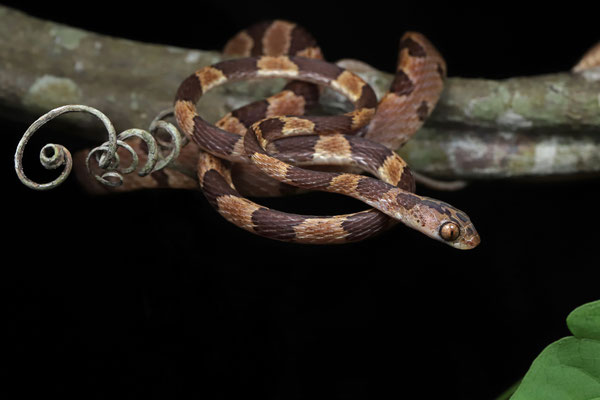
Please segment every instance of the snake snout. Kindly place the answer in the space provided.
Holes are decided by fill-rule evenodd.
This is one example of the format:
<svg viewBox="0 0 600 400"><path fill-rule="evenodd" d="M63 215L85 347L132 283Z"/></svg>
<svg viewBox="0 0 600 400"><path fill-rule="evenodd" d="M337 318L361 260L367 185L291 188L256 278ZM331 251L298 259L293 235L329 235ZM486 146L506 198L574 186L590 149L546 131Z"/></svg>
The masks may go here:
<svg viewBox="0 0 600 400"><path fill-rule="evenodd" d="M455 242L454 247L459 249L466 250L472 249L479 245L481 241L481 239L479 235L475 229L472 223L470 223L463 227L463 232L462 236Z"/></svg>

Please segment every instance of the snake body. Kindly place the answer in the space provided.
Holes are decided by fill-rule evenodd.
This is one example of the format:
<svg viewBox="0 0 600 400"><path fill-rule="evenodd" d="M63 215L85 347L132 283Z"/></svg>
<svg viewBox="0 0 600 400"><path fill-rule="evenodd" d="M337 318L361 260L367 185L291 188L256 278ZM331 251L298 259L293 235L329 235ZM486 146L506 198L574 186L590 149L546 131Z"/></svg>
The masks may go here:
<svg viewBox="0 0 600 400"><path fill-rule="evenodd" d="M251 232L274 239L304 243L341 243L359 240L375 235L397 221L459 249L474 248L479 242L479 236L466 214L444 202L414 194L414 180L405 162L392 150L403 144L419 128L438 100L446 70L442 57L423 35L411 32L402 37L397 71L389 92L379 102L370 86L355 74L322 60L322 55L313 38L301 27L287 21L274 21L255 25L237 35L226 45L226 52L242 54L243 58L228 60L202 68L183 81L176 94L175 114L179 127L202 149L198 165L198 176L201 188L212 206L229 221ZM339 193L356 198L375 208L352 214L320 217L286 213L263 207L243 197L232 182L231 163L249 171L249 180L262 174L288 186ZM214 126L196 114L195 104L204 93L220 85L241 80L275 77L291 79L291 83L280 93L232 112ZM319 91L314 85L327 86L346 96L354 104L354 110L341 115L325 116L304 116L306 109L317 100ZM315 171L306 165L332 165L359 168L370 173L373 177L344 172Z"/></svg>

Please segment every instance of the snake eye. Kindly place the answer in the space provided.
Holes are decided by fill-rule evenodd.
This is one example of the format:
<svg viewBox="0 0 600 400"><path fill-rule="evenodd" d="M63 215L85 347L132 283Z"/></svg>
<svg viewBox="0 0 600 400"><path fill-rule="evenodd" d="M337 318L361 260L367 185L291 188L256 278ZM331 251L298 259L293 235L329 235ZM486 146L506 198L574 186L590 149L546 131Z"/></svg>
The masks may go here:
<svg viewBox="0 0 600 400"><path fill-rule="evenodd" d="M439 233L443 240L448 241L452 241L456 240L459 236L460 232L460 228L459 225L453 222L445 222L440 228Z"/></svg>

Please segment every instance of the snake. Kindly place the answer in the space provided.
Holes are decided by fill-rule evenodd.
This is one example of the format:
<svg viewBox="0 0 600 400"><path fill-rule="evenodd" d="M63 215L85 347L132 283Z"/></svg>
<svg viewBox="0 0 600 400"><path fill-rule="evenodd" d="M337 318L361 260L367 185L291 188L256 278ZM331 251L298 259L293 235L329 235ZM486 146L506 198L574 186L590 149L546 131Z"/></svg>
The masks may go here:
<svg viewBox="0 0 600 400"><path fill-rule="evenodd" d="M356 242L378 234L396 224L401 223L430 237L458 249L471 249L479 244L480 238L473 224L464 212L442 201L415 194L415 183L409 167L394 150L410 139L433 110L442 90L446 72L444 59L430 41L418 32L407 32L401 37L396 73L389 90L379 101L372 88L357 75L325 60L313 37L302 27L289 21L275 20L256 24L238 33L225 46L225 53L239 56L201 68L182 81L175 96L174 113L179 127L200 149L197 171L200 187L208 201L224 218L243 229L271 239L297 243L328 244ZM280 188L297 188L337 193L358 199L373 208L354 213L326 216L305 215L283 212L259 205L238 192L231 171L237 167L247 173L247 179L278 183ZM284 78L290 81L282 91L264 100L252 103L230 113L214 125L204 120L196 111L196 104L205 93L224 84L246 80ZM328 87L346 97L353 104L353 110L340 115L305 115L316 102L323 87ZM358 168L367 174L355 173Z"/></svg>

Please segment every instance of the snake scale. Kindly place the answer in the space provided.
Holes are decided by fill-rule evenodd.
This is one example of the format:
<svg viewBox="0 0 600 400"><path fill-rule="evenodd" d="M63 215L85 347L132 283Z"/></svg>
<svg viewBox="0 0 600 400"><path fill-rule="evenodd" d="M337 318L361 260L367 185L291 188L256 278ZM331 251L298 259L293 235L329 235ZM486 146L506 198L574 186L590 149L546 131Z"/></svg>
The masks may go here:
<svg viewBox="0 0 600 400"><path fill-rule="evenodd" d="M406 163L393 151L409 139L432 111L440 95L446 73L445 62L433 45L420 33L408 32L401 38L397 70L389 91L379 102L370 86L355 74L323 60L322 54L314 39L305 29L291 22L277 20L257 24L237 34L225 45L225 53L240 56L198 70L183 81L176 94L175 117L181 129L201 150L197 170L200 186L210 204L229 221L253 233L281 241L323 244L354 242L378 234L398 221L431 237L459 249L471 249L479 244L479 236L465 213L444 202L415 194L414 180ZM246 182L271 182L260 186L284 190L291 187L340 193L361 200L373 208L362 212L331 216L309 216L276 211L252 202L239 193L232 179L232 170L244 170ZM213 125L197 114L195 105L204 93L226 83L258 78L286 78L290 81L283 91L264 100L250 104L232 112ZM353 110L342 115L306 116L306 111L318 101L320 86L327 86L347 97L354 106ZM316 170L311 166L339 166L337 171ZM352 173L340 168L361 169L373 176Z"/></svg>

